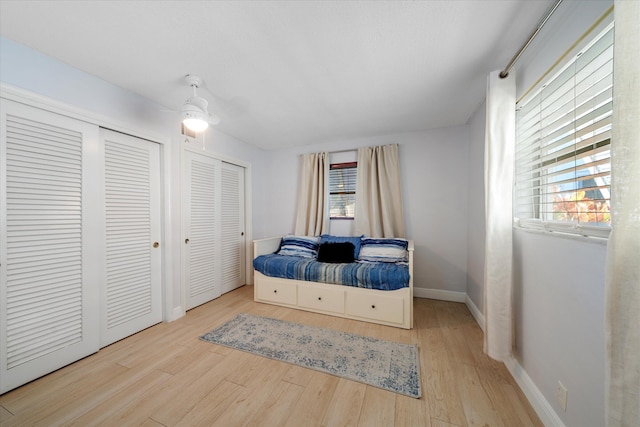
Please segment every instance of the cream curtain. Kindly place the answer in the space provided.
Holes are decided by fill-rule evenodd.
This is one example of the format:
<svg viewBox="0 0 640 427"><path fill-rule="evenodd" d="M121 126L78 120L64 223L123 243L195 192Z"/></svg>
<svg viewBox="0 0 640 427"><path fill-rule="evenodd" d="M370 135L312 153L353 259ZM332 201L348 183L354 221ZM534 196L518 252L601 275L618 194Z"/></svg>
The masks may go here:
<svg viewBox="0 0 640 427"><path fill-rule="evenodd" d="M484 300L485 308L485 329L484 350L490 357L504 362L512 353L512 220L512 195L515 135L515 109L516 95L515 76L512 71L504 80L499 77L500 71L494 71L488 77L486 109L485 160L485 218L486 228L485 251Z"/></svg>
<svg viewBox="0 0 640 427"><path fill-rule="evenodd" d="M607 244L607 264L605 285L606 293L606 318L605 323L606 345L606 414L607 426L640 426L640 115L640 1L616 0L614 6L615 37L614 42L614 85L611 160L612 167L611 204L612 231Z"/></svg>
<svg viewBox="0 0 640 427"><path fill-rule="evenodd" d="M383 146L359 148L356 183L355 221L354 226L356 235L364 235L370 237L405 237L404 217L402 203L398 149L397 144Z"/></svg>
<svg viewBox="0 0 640 427"><path fill-rule="evenodd" d="M298 189L297 212L295 227L295 235L317 236L328 231L328 218L326 207L328 188L327 189L328 170L329 166L328 161L328 153L323 152L302 155L301 176Z"/></svg>

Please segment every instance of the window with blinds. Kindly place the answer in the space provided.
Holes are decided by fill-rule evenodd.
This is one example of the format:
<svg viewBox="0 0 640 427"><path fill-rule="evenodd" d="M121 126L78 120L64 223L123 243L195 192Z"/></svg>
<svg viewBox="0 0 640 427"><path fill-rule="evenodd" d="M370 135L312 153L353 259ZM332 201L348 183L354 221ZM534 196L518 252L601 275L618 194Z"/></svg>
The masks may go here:
<svg viewBox="0 0 640 427"><path fill-rule="evenodd" d="M610 230L610 189L611 169L610 158L613 80L613 24L612 23L557 73L535 94L517 105L516 122L516 166L514 205L516 221L521 227L545 229L589 236L606 237Z"/></svg>
<svg viewBox="0 0 640 427"><path fill-rule="evenodd" d="M356 182L357 162L350 162L346 163L338 163L330 165L329 176L329 206L331 219L353 219L355 210Z"/></svg>

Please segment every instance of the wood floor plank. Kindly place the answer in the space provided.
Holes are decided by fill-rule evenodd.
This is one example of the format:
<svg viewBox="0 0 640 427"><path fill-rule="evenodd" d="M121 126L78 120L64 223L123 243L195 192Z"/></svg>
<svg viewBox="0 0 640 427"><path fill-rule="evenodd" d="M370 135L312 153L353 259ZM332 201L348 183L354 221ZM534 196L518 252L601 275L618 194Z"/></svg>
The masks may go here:
<svg viewBox="0 0 640 427"><path fill-rule="evenodd" d="M238 397L246 388L240 385L224 380L215 387L211 389L210 393L202 399L181 419L176 423L162 424L166 426L172 425L177 427L198 425L203 426L212 426L214 423L227 409L231 405L236 401Z"/></svg>
<svg viewBox="0 0 640 427"><path fill-rule="evenodd" d="M115 414L132 405L137 405L140 398L150 391L154 390L160 386L170 378L171 374L157 370L153 370L136 382L94 405L86 412L80 416L74 418L68 425L77 427L92 426L96 426L103 423L113 425L113 420L116 419Z"/></svg>
<svg viewBox="0 0 640 427"><path fill-rule="evenodd" d="M315 371L311 369L299 366L292 365L287 371L284 376L283 380L291 383L305 387L307 386L313 376Z"/></svg>
<svg viewBox="0 0 640 427"><path fill-rule="evenodd" d="M97 363L85 369L78 368L83 365L77 362L55 372L23 386L2 396L2 405L15 415L21 414L27 411L41 410L42 407L56 406L60 404L61 400L78 388L90 385L87 379L91 376L93 387L100 387L115 376L128 372L128 368L114 363Z"/></svg>
<svg viewBox="0 0 640 427"><path fill-rule="evenodd" d="M417 399L404 396L397 396L395 402L395 426L414 426L429 427L431 426L429 414L428 403L424 397Z"/></svg>
<svg viewBox="0 0 640 427"><path fill-rule="evenodd" d="M301 395L305 387L281 380L275 387L267 399L254 415L247 425L251 427L266 426L281 426L287 420Z"/></svg>
<svg viewBox="0 0 640 427"><path fill-rule="evenodd" d="M254 376L247 382L243 390L229 407L210 425L214 426L227 427L237 425L246 425L264 405L268 400L274 389L281 381L285 373L288 368L288 364L268 359L257 357L254 362L258 368L255 372Z"/></svg>
<svg viewBox="0 0 640 427"><path fill-rule="evenodd" d="M104 424L106 426L133 426L142 424L161 408L172 408L179 407L182 411L178 418L189 411L184 409L188 404L179 404L180 400L188 397L191 402L198 398L197 392L187 397L187 393L192 393L194 384L198 385L198 381L203 377L208 379L207 373L215 369L224 357L213 353L204 353L198 358L156 388L148 391L130 404L119 411L114 412ZM208 383L207 390L215 386L215 384Z"/></svg>
<svg viewBox="0 0 640 427"><path fill-rule="evenodd" d="M325 413L331 404L333 396L339 382L339 378L331 375L313 371L312 378L306 386L295 407L284 425L289 427L310 426L317 426L321 425Z"/></svg>
<svg viewBox="0 0 640 427"><path fill-rule="evenodd" d="M12 413L7 410L4 406L0 406L0 425L4 425L4 423L8 423L14 416Z"/></svg>
<svg viewBox="0 0 640 427"><path fill-rule="evenodd" d="M416 332L418 336L420 345L420 359L423 382L423 394L428 404L430 416L439 419L462 426L466 426L465 415L460 399L459 389L455 379L453 369L447 348L448 342L443 338L444 333L440 323L439 309L443 305L438 302L438 304L431 304L432 309L419 309L420 317L417 321Z"/></svg>
<svg viewBox="0 0 640 427"><path fill-rule="evenodd" d="M168 404L160 406L149 417L166 426L174 425L184 417L203 399L210 394L212 390L225 380L229 373L233 371L237 365L233 355L223 356L211 352L209 357L215 357L216 361L211 363L211 368L180 389L174 396Z"/></svg>
<svg viewBox="0 0 640 427"><path fill-rule="evenodd" d="M105 378L104 373L96 374L90 372L83 380L66 389L63 393L58 393L48 400L47 405L36 405L37 411L30 408L19 415L16 419L20 425L49 426L60 423L67 423L79 417L115 394L137 382L165 360L173 355L177 348L173 347L161 354L154 354L153 358L147 360L146 364L139 369L126 368L114 376Z"/></svg>
<svg viewBox="0 0 640 427"><path fill-rule="evenodd" d="M533 409L503 364L491 360L482 351L482 332L464 304L415 298L414 309L415 329L405 330L253 302L253 288L249 286L235 290L189 311L182 319L154 326L108 346L97 353L5 394L0 396L0 423L5 427L32 425L82 425L172 427L178 425L228 426L243 425L314 426L329 425L459 427L480 425L501 426L543 426ZM422 398L415 399L305 368L291 365L202 341L198 337L241 313L259 315L388 340L418 345L421 371Z"/></svg>
<svg viewBox="0 0 640 427"><path fill-rule="evenodd" d="M460 426L444 421L438 419L432 418L431 421L431 427L460 427Z"/></svg>
<svg viewBox="0 0 640 427"><path fill-rule="evenodd" d="M491 426L500 427L511 427L501 415L497 412L479 379L477 375L475 367L460 363L456 363L457 367L456 374L456 379L460 384L460 389L461 399L465 414L467 425L470 427L482 426L481 427Z"/></svg>
<svg viewBox="0 0 640 427"><path fill-rule="evenodd" d="M393 427L395 423L395 410L396 394L392 392L369 386L366 387L365 394L358 421L358 426L364 427L375 426L381 427L386 426Z"/></svg>
<svg viewBox="0 0 640 427"><path fill-rule="evenodd" d="M322 425L339 427L357 426L362 406L364 401L364 397L367 386L363 384L348 380L340 379L323 419Z"/></svg>

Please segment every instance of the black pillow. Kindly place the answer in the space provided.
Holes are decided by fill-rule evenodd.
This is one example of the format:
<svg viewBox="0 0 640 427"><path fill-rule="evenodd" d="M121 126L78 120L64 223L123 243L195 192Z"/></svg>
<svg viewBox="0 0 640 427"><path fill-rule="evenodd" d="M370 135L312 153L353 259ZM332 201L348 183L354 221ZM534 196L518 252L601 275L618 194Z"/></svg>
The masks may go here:
<svg viewBox="0 0 640 427"><path fill-rule="evenodd" d="M318 252L317 260L321 262L334 263L349 263L354 262L354 254L355 248L352 242L329 242L320 244Z"/></svg>

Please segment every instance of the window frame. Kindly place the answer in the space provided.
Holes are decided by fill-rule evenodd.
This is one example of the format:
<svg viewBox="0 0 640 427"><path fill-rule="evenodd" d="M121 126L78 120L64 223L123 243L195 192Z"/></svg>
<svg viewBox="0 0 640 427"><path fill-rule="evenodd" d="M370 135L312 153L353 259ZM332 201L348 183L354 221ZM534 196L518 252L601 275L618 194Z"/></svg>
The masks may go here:
<svg viewBox="0 0 640 427"><path fill-rule="evenodd" d="M612 227L604 222L593 222L579 215L581 207L576 206L583 200L591 205L609 209L606 214L601 212L595 215L605 220L610 220L610 160L612 97L605 92L614 90L612 82L596 95L590 95L601 80L593 79L595 83L588 84L586 90L578 89L579 84L593 77L601 69L581 75L581 71L602 58L606 66L613 61L613 40L607 44L613 33L613 21L603 29L589 38L588 43L529 96L517 102L515 175L514 179L514 227L543 231L552 231L585 237L607 238ZM556 130L544 121L557 114L553 108L566 108L568 113ZM557 213L566 215L571 220L558 220L553 217ZM582 69L579 65L582 57L591 58ZM554 210L565 203L574 206L563 210ZM585 195L588 191L601 196L589 198ZM573 199L563 199L568 193L574 193ZM563 133L559 130L567 126L570 131ZM605 48L601 49L598 44L602 39ZM586 102L577 100L587 94ZM590 134L589 126L593 126L597 129ZM575 77L587 75L583 81ZM595 101L596 97L602 98L603 102ZM563 165L565 169L553 170ZM535 117L537 107L539 116ZM591 179L595 185L588 184ZM560 96L566 97L560 102ZM604 169L598 169L604 163ZM595 212L590 210L587 216ZM572 66L578 71L571 71ZM604 114L598 112L603 108ZM561 91L568 86L569 90ZM587 170L588 174L580 173ZM553 132L546 133L551 128ZM554 151L559 154L554 157Z"/></svg>

